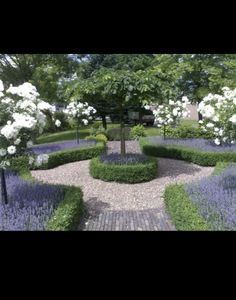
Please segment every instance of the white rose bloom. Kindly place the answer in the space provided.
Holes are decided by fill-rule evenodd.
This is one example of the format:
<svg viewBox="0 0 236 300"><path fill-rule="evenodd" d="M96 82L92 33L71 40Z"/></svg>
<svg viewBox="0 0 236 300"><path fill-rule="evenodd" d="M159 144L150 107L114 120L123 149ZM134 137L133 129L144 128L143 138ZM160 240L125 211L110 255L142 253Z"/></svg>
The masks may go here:
<svg viewBox="0 0 236 300"><path fill-rule="evenodd" d="M217 137L214 141L214 142L216 145L220 145L220 141Z"/></svg>
<svg viewBox="0 0 236 300"><path fill-rule="evenodd" d="M4 88L2 80L0 80L0 92L4 91Z"/></svg>
<svg viewBox="0 0 236 300"><path fill-rule="evenodd" d="M16 152L16 147L12 145L13 146L9 146L7 149L7 152L11 155L15 154Z"/></svg>
<svg viewBox="0 0 236 300"><path fill-rule="evenodd" d="M225 142L227 141L227 137L223 137L222 139L224 143Z"/></svg>
<svg viewBox="0 0 236 300"><path fill-rule="evenodd" d="M219 132L220 129L216 127L217 128L214 128L215 133L216 132Z"/></svg>
<svg viewBox="0 0 236 300"><path fill-rule="evenodd" d="M206 124L206 127L209 128L213 128L214 126L214 124L213 123L210 123Z"/></svg>
<svg viewBox="0 0 236 300"><path fill-rule="evenodd" d="M203 120L199 120L198 122L199 124L203 124Z"/></svg>
<svg viewBox="0 0 236 300"><path fill-rule="evenodd" d="M7 153L7 151L3 148L1 148L0 151L0 156L2 157L6 155Z"/></svg>
<svg viewBox="0 0 236 300"><path fill-rule="evenodd" d="M149 105L145 105L144 107L146 110L150 110L150 106Z"/></svg>
<svg viewBox="0 0 236 300"><path fill-rule="evenodd" d="M178 115L178 111L175 107L173 110L173 115L176 116Z"/></svg>
<svg viewBox="0 0 236 300"><path fill-rule="evenodd" d="M169 104L171 105L175 105L175 102L173 100L169 100Z"/></svg>
<svg viewBox="0 0 236 300"><path fill-rule="evenodd" d="M88 124L88 120L84 119L82 119L82 123L83 121L84 125L87 125Z"/></svg>
<svg viewBox="0 0 236 300"><path fill-rule="evenodd" d="M27 144L27 148L29 148L33 146L33 142L32 141L28 141Z"/></svg>
<svg viewBox="0 0 236 300"><path fill-rule="evenodd" d="M61 125L61 121L57 119L55 122L55 125L58 127L62 126Z"/></svg>
<svg viewBox="0 0 236 300"><path fill-rule="evenodd" d="M219 121L219 117L217 116L215 116L211 119L215 122L218 122Z"/></svg>
<svg viewBox="0 0 236 300"><path fill-rule="evenodd" d="M13 124L11 125L5 125L1 130L1 134L7 138L8 139L16 138L19 132L18 129L13 126Z"/></svg>
<svg viewBox="0 0 236 300"><path fill-rule="evenodd" d="M219 131L219 136L222 136L223 134L223 130L221 128Z"/></svg>
<svg viewBox="0 0 236 300"><path fill-rule="evenodd" d="M236 98L234 98L233 101L234 105L236 105Z"/></svg>
<svg viewBox="0 0 236 300"><path fill-rule="evenodd" d="M79 108L83 108L84 105L82 105L84 104L79 102L77 106Z"/></svg>
<svg viewBox="0 0 236 300"><path fill-rule="evenodd" d="M235 141L231 141L231 144L235 144Z"/></svg>
<svg viewBox="0 0 236 300"><path fill-rule="evenodd" d="M21 141L21 139L19 138L14 141L14 145L19 145Z"/></svg>
<svg viewBox="0 0 236 300"><path fill-rule="evenodd" d="M231 122L235 125L236 123L236 114L235 114L228 120Z"/></svg>

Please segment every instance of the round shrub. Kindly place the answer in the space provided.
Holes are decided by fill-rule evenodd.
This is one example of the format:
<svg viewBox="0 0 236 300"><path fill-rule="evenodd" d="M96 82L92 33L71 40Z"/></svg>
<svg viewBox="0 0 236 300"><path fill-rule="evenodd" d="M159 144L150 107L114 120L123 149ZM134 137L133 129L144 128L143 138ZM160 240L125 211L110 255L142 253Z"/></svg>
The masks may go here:
<svg viewBox="0 0 236 300"><path fill-rule="evenodd" d="M131 139L137 140L141 137L145 137L146 136L145 131L145 129L143 125L139 124L133 127L132 128L130 132L130 135Z"/></svg>
<svg viewBox="0 0 236 300"><path fill-rule="evenodd" d="M95 158L90 161L90 174L92 177L106 181L113 181L123 183L138 183L153 180L157 175L157 159L153 158L143 155L133 154L129 154L122 158L119 154L111 154L109 155L104 155Z"/></svg>
<svg viewBox="0 0 236 300"><path fill-rule="evenodd" d="M95 137L97 141L104 141L102 142L107 143L108 139L107 138L104 134L97 134Z"/></svg>

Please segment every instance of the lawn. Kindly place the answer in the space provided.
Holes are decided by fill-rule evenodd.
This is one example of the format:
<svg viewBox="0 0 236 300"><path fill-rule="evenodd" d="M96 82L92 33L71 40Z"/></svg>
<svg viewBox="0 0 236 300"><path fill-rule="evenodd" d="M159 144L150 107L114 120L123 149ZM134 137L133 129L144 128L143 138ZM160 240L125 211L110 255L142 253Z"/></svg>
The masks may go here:
<svg viewBox="0 0 236 300"><path fill-rule="evenodd" d="M56 133L49 134L51 133L44 134L37 139L37 143L39 144L55 142L68 140L72 140L76 138L76 130L67 130L69 131L65 131ZM145 126L145 132L147 136L160 136L161 132L160 128L155 127ZM80 139L84 139L85 137L90 135L90 133L91 125L89 126L79 128L79 137ZM197 121L189 120L183 120L182 119L181 124L194 126L198 126L198 122ZM107 127L108 129L115 128L119 127L119 124L115 123L113 124L108 124Z"/></svg>

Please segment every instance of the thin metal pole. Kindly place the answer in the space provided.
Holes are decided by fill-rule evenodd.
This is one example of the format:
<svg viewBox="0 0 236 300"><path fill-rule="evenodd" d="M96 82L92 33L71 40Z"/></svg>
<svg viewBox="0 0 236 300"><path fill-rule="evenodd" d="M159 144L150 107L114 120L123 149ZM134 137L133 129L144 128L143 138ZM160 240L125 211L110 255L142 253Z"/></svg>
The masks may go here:
<svg viewBox="0 0 236 300"><path fill-rule="evenodd" d="M1 189L2 201L6 204L8 204L7 190L6 186L6 182L5 173L4 169L1 169Z"/></svg>

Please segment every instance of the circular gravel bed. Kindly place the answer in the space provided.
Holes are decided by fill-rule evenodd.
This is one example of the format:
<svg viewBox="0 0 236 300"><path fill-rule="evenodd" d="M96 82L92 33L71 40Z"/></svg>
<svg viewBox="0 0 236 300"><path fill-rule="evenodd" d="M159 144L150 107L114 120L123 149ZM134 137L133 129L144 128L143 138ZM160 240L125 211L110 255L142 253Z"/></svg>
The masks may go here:
<svg viewBox="0 0 236 300"><path fill-rule="evenodd" d="M203 167L183 161L163 158L158 158L158 178L149 182L134 184L124 184L113 182L106 182L92 178L89 174L89 160L71 163L48 170L40 170L31 172L34 177L45 182L79 186L83 189L85 204L90 214L92 215L102 211L123 211L128 210L137 211L151 209L158 209L165 213L163 198L163 193L166 186L173 183L184 183L199 179L205 176L209 176L213 172L213 167ZM127 152L140 153L138 142L134 141L127 141ZM107 153L114 153L120 151L120 142L109 142Z"/></svg>

